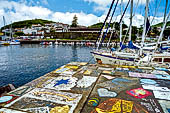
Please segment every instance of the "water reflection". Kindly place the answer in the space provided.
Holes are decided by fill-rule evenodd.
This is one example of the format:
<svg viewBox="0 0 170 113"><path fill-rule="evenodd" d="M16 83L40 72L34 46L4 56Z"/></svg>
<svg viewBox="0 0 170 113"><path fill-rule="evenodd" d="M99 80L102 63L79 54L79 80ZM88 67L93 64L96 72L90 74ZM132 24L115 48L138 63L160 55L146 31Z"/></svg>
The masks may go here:
<svg viewBox="0 0 170 113"><path fill-rule="evenodd" d="M77 49L76 45L73 45L72 48L72 56L73 54L72 59L73 57L72 61L77 61L78 57L77 53Z"/></svg>
<svg viewBox="0 0 170 113"><path fill-rule="evenodd" d="M55 46L48 46L33 44L27 44L23 45L5 46L1 46L0 49L0 86L2 86L11 83L15 85L16 86L20 86L49 72L67 63L74 61L84 62L88 62L89 60L92 56L89 52L93 49L91 47L69 46L61 46L63 45ZM94 59L93 62L94 64Z"/></svg>

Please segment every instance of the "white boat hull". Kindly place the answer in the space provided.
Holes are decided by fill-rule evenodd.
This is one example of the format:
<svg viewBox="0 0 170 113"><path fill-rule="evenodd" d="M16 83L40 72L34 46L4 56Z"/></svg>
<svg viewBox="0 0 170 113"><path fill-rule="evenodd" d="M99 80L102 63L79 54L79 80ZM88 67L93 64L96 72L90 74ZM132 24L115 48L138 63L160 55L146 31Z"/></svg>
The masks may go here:
<svg viewBox="0 0 170 113"><path fill-rule="evenodd" d="M10 42L10 45L20 45L20 42Z"/></svg>
<svg viewBox="0 0 170 113"><path fill-rule="evenodd" d="M110 54L108 53L109 54L104 54L95 52L91 52L95 59L97 63L102 64L115 64L126 65L126 64L130 65L134 65L135 62L136 64L135 59L131 58L125 58L127 59L123 58L119 58L113 57L111 53Z"/></svg>

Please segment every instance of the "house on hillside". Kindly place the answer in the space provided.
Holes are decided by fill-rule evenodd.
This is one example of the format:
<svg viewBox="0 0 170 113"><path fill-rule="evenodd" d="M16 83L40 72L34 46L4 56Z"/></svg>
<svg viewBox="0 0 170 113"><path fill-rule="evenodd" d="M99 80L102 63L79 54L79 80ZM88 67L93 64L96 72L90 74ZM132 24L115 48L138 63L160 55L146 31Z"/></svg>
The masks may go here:
<svg viewBox="0 0 170 113"><path fill-rule="evenodd" d="M44 31L43 30L39 30L38 32L37 30L37 35L41 36L44 35Z"/></svg>
<svg viewBox="0 0 170 113"><path fill-rule="evenodd" d="M37 34L37 30L32 29L28 28L29 29L24 29L23 32L25 35L36 35Z"/></svg>
<svg viewBox="0 0 170 113"><path fill-rule="evenodd" d="M32 24L31 28L35 30L42 30L43 26L40 24Z"/></svg>
<svg viewBox="0 0 170 113"><path fill-rule="evenodd" d="M56 32L67 32L69 27L69 25L67 24L65 24L57 22L58 23L55 23L53 27L56 29Z"/></svg>

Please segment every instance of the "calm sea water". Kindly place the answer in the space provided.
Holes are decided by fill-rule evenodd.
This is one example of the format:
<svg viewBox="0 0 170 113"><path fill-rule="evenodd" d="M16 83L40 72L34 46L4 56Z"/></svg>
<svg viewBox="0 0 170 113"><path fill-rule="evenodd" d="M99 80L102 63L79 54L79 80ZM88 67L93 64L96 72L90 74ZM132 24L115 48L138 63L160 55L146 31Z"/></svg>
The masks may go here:
<svg viewBox="0 0 170 113"><path fill-rule="evenodd" d="M30 45L22 45L0 46L0 86L2 86L6 85L10 83L15 85L17 87L21 86L43 75L56 69L57 68L70 62L78 61L79 62L88 62L92 57L91 53L89 52L93 49L92 47L74 46L61 46L63 45L55 46L49 46L37 45L34 44ZM91 63L95 63L93 58L91 62Z"/></svg>

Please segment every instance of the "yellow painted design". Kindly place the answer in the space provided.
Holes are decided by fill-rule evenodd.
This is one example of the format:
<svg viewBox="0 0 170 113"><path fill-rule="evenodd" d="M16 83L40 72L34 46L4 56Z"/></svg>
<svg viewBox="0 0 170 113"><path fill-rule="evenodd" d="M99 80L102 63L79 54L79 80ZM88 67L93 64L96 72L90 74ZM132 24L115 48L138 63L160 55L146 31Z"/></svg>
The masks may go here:
<svg viewBox="0 0 170 113"><path fill-rule="evenodd" d="M103 73L107 74L111 74L111 71L103 71Z"/></svg>
<svg viewBox="0 0 170 113"><path fill-rule="evenodd" d="M142 67L138 66L139 69L144 69L153 70L153 68L151 67Z"/></svg>
<svg viewBox="0 0 170 113"><path fill-rule="evenodd" d="M42 85L48 80L52 78L53 77L46 77L46 78L38 82L39 83L35 86L38 88L43 87ZM47 84L47 83L46 82L46 84Z"/></svg>
<svg viewBox="0 0 170 113"><path fill-rule="evenodd" d="M52 72L55 73L59 73L57 74L62 73L68 70L68 69L64 71L60 72L56 72L62 69L64 68L59 68L54 71Z"/></svg>
<svg viewBox="0 0 170 113"><path fill-rule="evenodd" d="M65 68L74 69L78 69L78 66L71 66L67 65L69 66L65 66Z"/></svg>
<svg viewBox="0 0 170 113"><path fill-rule="evenodd" d="M89 75L90 75L92 71L90 70L86 70L84 73L84 74Z"/></svg>
<svg viewBox="0 0 170 113"><path fill-rule="evenodd" d="M66 98L66 101L72 101L76 99L77 98L71 98L67 96L60 94L49 92L34 92L35 95L39 95L43 94L54 95Z"/></svg>
<svg viewBox="0 0 170 113"><path fill-rule="evenodd" d="M96 111L99 113L121 113L119 112L127 113L131 113L133 108L133 102L131 101L121 100L119 100L113 105L111 110L104 110L100 108L96 108Z"/></svg>
<svg viewBox="0 0 170 113"><path fill-rule="evenodd" d="M83 62L78 65L83 65L81 66L88 64L85 62Z"/></svg>
<svg viewBox="0 0 170 113"><path fill-rule="evenodd" d="M70 108L69 107L68 105L62 107L58 106L57 106L51 109L50 112L51 113L68 113Z"/></svg>
<svg viewBox="0 0 170 113"><path fill-rule="evenodd" d="M123 68L138 68L135 66L120 66Z"/></svg>
<svg viewBox="0 0 170 113"><path fill-rule="evenodd" d="M122 105L123 113L128 113L126 112L131 113L133 109L133 102L131 101L122 100Z"/></svg>

